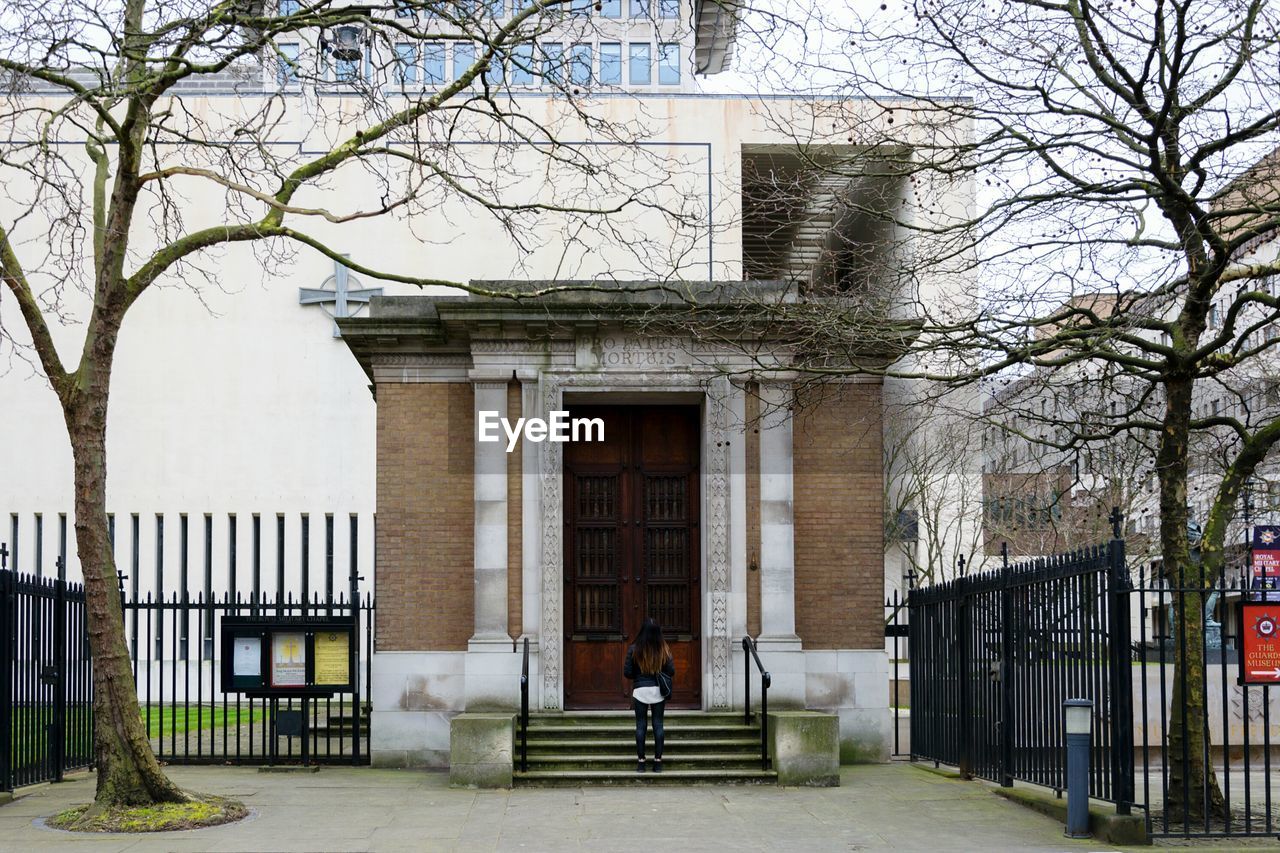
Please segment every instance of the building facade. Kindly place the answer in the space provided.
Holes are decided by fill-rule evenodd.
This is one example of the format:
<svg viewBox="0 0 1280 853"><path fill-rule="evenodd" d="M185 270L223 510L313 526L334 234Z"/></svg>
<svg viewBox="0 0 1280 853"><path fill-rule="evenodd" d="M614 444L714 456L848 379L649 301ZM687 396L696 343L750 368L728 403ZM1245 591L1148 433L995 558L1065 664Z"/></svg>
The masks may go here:
<svg viewBox="0 0 1280 853"><path fill-rule="evenodd" d="M708 711L741 708L745 700L743 636L753 636L772 679L769 707L818 709L839 714L844 759L883 760L888 752L888 660L884 652L881 391L878 379L844 381L810 405L793 387L783 344L762 340L778 367L763 374L742 348L700 342L695 329L654 333L651 300L622 286L605 300L566 292L529 304L498 300L418 297L375 299L371 316L342 322L343 336L372 380L378 407L378 616L372 746L375 762L444 764L451 716L459 712L519 707L522 637L532 642L531 705L545 711L629 708L630 698L622 667L625 651L646 616L663 624L677 662L674 706ZM552 417L554 412L601 421L603 434L589 441L484 440L483 423ZM697 298L703 312L726 311L780 285L706 285Z"/></svg>
<svg viewBox="0 0 1280 853"><path fill-rule="evenodd" d="M878 104L701 94L697 77L725 69L735 22L720 4L607 2L574 8L538 36L531 59L516 50L467 85L553 130L593 184L571 184L537 145L492 138L468 123L414 140L447 158L455 173L554 205L519 233L454 193L396 215L311 223L314 237L346 256L352 268L305 247L264 256L241 244L160 280L131 310L115 361L108 433L108 507L116 522L116 557L133 596L322 594L326 556L353 549L352 568L379 599L373 670L375 759L388 763L443 764L450 717L460 711L512 704L520 638L533 640L537 708L615 707L620 696L618 644L646 611L667 621L679 650L681 703L708 711L742 707L743 636L757 637L778 706L838 713L844 758L882 760L888 753L887 655L884 649L883 388L877 380L843 379L812 395L789 374L785 341L736 339L692 325L657 335L624 286L577 304L571 295L513 305L351 272L358 265L442 282L657 283L775 281L865 286L895 247L874 213L899 203L926 228L968 205L969 187L946 186L922 204L855 134L892 119ZM184 82L169 93L173 114L193 118L212 151L228 150L260 116L271 116L261 147L281 169L329 150L360 121L421 97L468 70L465 38L449 37L443 55L427 44L399 45L390 26L281 41L275 54ZM5 409L22 414L0 422L0 515L16 568L76 580L71 459L60 412L17 321L3 317ZM609 439L579 448L522 440L513 451L477 439L480 411L525 418L581 409L597 412ZM308 206L377 204L382 171L341 170L305 198ZM58 303L52 331L66 360L79 350L90 293L42 280ZM236 214L224 183L191 180L179 202L192 221L222 222ZM17 245L48 243L48 226L13 203L0 207ZM810 145L841 157L849 176L796 181ZM640 203L585 227L568 209L612 196ZM42 83L12 94L11 101L56 113L68 95ZM138 218L131 246L140 257L160 245L157 206ZM518 2L477 5L476 39L523 8ZM719 306L775 296L776 285L738 284ZM590 472L612 466L615 491L569 500L603 484ZM158 162L183 162L181 144L155 146ZM69 158L83 157L83 139L65 139ZM663 471L654 486L635 472ZM645 488L667 490L650 507ZM614 517L591 517L613 501Z"/></svg>

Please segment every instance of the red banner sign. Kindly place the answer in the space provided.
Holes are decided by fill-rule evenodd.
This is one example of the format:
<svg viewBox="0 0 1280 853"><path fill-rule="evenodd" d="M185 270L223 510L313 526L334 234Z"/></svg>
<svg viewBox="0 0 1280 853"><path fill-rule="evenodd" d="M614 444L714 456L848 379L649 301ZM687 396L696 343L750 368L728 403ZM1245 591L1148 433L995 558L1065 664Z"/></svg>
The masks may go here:
<svg viewBox="0 0 1280 853"><path fill-rule="evenodd" d="M1239 611L1240 621L1239 684L1280 685L1280 605L1272 603L1240 602Z"/></svg>

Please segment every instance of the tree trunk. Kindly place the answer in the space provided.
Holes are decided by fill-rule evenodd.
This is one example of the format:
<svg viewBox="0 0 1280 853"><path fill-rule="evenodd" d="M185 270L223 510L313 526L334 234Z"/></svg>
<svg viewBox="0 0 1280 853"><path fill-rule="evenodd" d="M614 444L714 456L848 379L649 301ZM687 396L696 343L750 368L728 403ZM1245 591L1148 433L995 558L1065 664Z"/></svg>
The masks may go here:
<svg viewBox="0 0 1280 853"><path fill-rule="evenodd" d="M95 761L98 776L94 808L185 801L191 798L165 776L151 749L137 699L125 635L106 509L106 465L105 436L108 380L100 378L79 389L74 401L64 412L73 452L75 496L74 500L76 543L85 583L89 640L93 659Z"/></svg>
<svg viewBox="0 0 1280 853"><path fill-rule="evenodd" d="M1178 629L1173 639L1172 657L1174 669L1167 749L1165 760L1170 772L1166 814L1171 822L1203 822L1206 816L1225 817L1225 803L1212 761L1212 738L1205 721L1206 700L1204 637L1204 593L1193 589L1175 600L1175 617ZM1195 586L1199 571L1192 571L1185 576L1187 588Z"/></svg>
<svg viewBox="0 0 1280 853"><path fill-rule="evenodd" d="M1187 467L1192 381L1168 382L1166 418L1156 462L1161 492L1161 527L1163 574L1172 588L1190 590L1184 593L1174 592L1173 602L1176 624L1170 654L1174 668L1164 761L1170 769L1165 812L1171 822L1203 822L1206 816L1225 815L1225 805L1212 762L1211 734L1205 722L1206 708L1204 630L1204 564L1191 560L1187 528Z"/></svg>

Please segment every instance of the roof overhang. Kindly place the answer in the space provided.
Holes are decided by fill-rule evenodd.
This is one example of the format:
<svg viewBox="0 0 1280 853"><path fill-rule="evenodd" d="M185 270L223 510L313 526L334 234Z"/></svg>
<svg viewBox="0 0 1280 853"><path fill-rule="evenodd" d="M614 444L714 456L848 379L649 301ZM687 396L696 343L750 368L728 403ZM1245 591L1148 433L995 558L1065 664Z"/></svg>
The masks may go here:
<svg viewBox="0 0 1280 853"><path fill-rule="evenodd" d="M695 0L695 73L709 75L720 73L729 69L735 44L738 17L744 5L738 0Z"/></svg>
<svg viewBox="0 0 1280 853"><path fill-rule="evenodd" d="M797 343L805 338L804 309L816 308L817 301L797 299L795 289L777 281L718 282L571 282L473 281L477 289L511 296L438 295L374 297L369 315L338 320L343 339L372 380L376 362L389 356L424 355L458 358L475 353L477 342L501 343L504 348L524 349L531 353L581 346L581 342L617 331L634 335L680 339L699 353L704 367L722 364L725 371L734 372L765 364L778 370L797 363ZM893 342L882 336L867 340L864 357L883 364L895 358Z"/></svg>

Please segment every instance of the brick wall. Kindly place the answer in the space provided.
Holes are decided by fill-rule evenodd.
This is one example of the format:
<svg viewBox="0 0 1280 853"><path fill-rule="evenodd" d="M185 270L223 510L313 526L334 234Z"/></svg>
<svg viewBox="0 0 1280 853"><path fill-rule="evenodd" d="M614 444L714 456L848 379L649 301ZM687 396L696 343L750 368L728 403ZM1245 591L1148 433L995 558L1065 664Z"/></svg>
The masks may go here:
<svg viewBox="0 0 1280 853"><path fill-rule="evenodd" d="M879 384L844 384L803 390L798 401L793 433L796 627L806 649L883 649L883 501L881 391Z"/></svg>
<svg viewBox="0 0 1280 853"><path fill-rule="evenodd" d="M471 384L422 383L418 384L380 384L377 389L377 559L375 580L378 605L376 637L378 650L464 650L473 631L473 537L474 517L473 464L474 404Z"/></svg>

